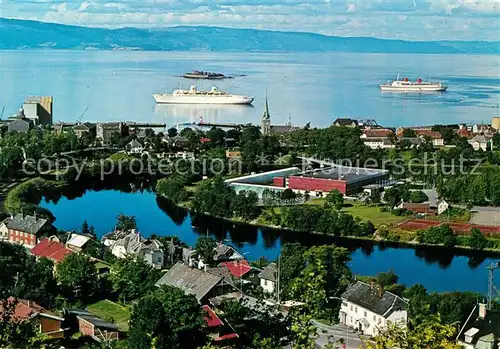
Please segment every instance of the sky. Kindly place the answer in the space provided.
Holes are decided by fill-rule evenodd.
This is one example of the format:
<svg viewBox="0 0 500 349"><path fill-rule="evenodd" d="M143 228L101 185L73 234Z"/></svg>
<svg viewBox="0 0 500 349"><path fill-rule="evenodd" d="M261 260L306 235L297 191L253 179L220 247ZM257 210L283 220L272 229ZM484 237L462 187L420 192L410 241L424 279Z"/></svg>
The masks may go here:
<svg viewBox="0 0 500 349"><path fill-rule="evenodd" d="M0 0L0 17L38 20L48 22L110 28L129 27L153 28L180 25L201 25L293 31L302 31L341 36L367 36L383 38L414 40L500 40L500 0L288 0Z"/></svg>

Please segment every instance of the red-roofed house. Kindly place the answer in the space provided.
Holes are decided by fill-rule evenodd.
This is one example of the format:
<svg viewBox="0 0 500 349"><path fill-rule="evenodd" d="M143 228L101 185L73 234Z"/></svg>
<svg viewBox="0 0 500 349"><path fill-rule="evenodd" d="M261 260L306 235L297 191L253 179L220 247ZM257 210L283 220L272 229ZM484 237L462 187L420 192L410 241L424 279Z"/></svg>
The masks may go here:
<svg viewBox="0 0 500 349"><path fill-rule="evenodd" d="M363 138L383 138L388 137L394 134L394 132L390 129L381 128L379 129L365 129L363 133L360 137Z"/></svg>
<svg viewBox="0 0 500 349"><path fill-rule="evenodd" d="M202 144L211 142L211 139L209 138L204 137L200 138L200 143L202 143Z"/></svg>
<svg viewBox="0 0 500 349"><path fill-rule="evenodd" d="M44 257L49 259L55 262L60 262L64 259L66 255L73 253L72 251L67 248L61 243L59 241L56 237L49 237L51 238L46 238L40 241L36 246L32 248L30 252L34 255L38 257Z"/></svg>
<svg viewBox="0 0 500 349"><path fill-rule="evenodd" d="M212 340L213 342L227 344L234 344L234 340L239 339L239 334L232 332L234 331L230 326L226 326L224 323L211 308L207 305L203 305L202 308L206 314L204 318L205 324L209 331L208 335ZM221 335L221 333L226 333L228 334Z"/></svg>
<svg viewBox="0 0 500 349"><path fill-rule="evenodd" d="M54 338L60 338L64 337L64 329L60 328L64 319L56 314L43 308L43 307L32 301L21 299L16 299L11 297L7 300L11 304L15 304L14 312L11 321L19 322L29 320L34 321L41 334ZM0 303L0 317L3 312L3 308Z"/></svg>
<svg viewBox="0 0 500 349"><path fill-rule="evenodd" d="M436 211L432 208L431 208L430 204L420 203L401 203L397 208L404 209L411 211L415 214L420 214L425 215L432 216L436 215Z"/></svg>
<svg viewBox="0 0 500 349"><path fill-rule="evenodd" d="M220 265L218 266L226 267L229 271L232 276L237 278L241 278L242 277L248 273L253 269L246 260L233 260L235 261L230 261L218 264Z"/></svg>
<svg viewBox="0 0 500 349"><path fill-rule="evenodd" d="M434 146L444 146L444 140L440 132L434 131L427 129L419 129L415 131L418 137L429 137L432 141Z"/></svg>

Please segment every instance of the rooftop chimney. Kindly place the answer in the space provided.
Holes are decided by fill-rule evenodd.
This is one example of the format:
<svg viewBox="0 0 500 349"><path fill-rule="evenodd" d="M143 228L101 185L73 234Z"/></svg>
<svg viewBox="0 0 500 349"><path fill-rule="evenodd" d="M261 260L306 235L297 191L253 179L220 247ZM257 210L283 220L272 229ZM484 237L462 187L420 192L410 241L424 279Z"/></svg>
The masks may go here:
<svg viewBox="0 0 500 349"><path fill-rule="evenodd" d="M484 320L486 318L487 310L487 304L481 303L479 305L479 318Z"/></svg>

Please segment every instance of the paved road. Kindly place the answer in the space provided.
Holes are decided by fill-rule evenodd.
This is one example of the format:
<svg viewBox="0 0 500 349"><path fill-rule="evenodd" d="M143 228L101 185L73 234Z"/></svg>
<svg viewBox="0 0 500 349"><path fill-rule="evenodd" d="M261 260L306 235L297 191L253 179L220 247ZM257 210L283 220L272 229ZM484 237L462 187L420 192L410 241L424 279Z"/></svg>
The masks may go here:
<svg viewBox="0 0 500 349"><path fill-rule="evenodd" d="M327 326L314 321L315 324L318 329L318 333L319 335L316 343L322 347L325 347L329 342L340 343L340 339L346 344L344 348L341 343L336 345L341 348L350 349L354 349L365 348L364 344L357 333L350 329L347 329L345 325L338 324L331 326Z"/></svg>
<svg viewBox="0 0 500 349"><path fill-rule="evenodd" d="M474 206L472 209L473 214L470 223L489 225L500 225L500 208L496 207L486 207Z"/></svg>

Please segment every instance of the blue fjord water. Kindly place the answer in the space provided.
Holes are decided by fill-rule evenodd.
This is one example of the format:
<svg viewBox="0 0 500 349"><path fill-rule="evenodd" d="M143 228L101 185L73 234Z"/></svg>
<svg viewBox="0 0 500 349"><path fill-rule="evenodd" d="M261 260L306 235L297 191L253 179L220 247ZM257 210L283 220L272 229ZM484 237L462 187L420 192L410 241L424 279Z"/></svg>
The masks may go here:
<svg viewBox="0 0 500 349"><path fill-rule="evenodd" d="M138 228L145 237L154 234L168 236L176 235L192 247L198 237L208 234L233 245L246 255L248 259L253 260L263 256L271 260L277 259L282 242L300 241L306 244L317 243L336 243L349 249L352 257L351 267L354 272L361 275L372 275L392 269L400 276L400 282L407 285L422 284L430 291L477 291L485 294L487 290L487 266L496 260L492 258L487 258L481 253L474 253L466 255L456 255L451 251L443 249L420 249L378 246L371 243L357 242L350 240L333 240L316 236L312 240L310 235L263 230L252 227L229 224L205 217L194 220L184 211L163 203L157 199L154 193L148 192L125 193L111 190L98 191L87 191L83 197L72 200L63 197L56 203L42 202L41 206L50 210L56 217L55 225L60 229L69 230L79 230L84 219L95 228L99 237L112 230L117 214L122 213L136 217Z"/></svg>
<svg viewBox="0 0 500 349"><path fill-rule="evenodd" d="M0 51L0 109L5 107L5 116L15 113L27 95L51 95L55 97L54 120L74 121L88 108L82 120L96 121L120 120L166 122L169 126L198 120L246 123L258 123L261 117L267 89L273 123L282 124L289 120L298 125L327 126L337 117L372 118L386 126L488 121L498 114L500 98L500 69L497 56L493 55L315 53L227 53L204 52L148 52L35 50L37 51ZM235 93L255 96L254 107L224 106L155 105L151 94L160 91L170 91L181 85L185 88L196 81L180 79L180 74L194 69L221 72L226 74L246 75L215 82L219 88ZM381 93L377 85L395 77L399 73L403 77L441 80L450 86L448 92L435 94L405 94ZM200 88L210 88L211 81L197 81Z"/></svg>

